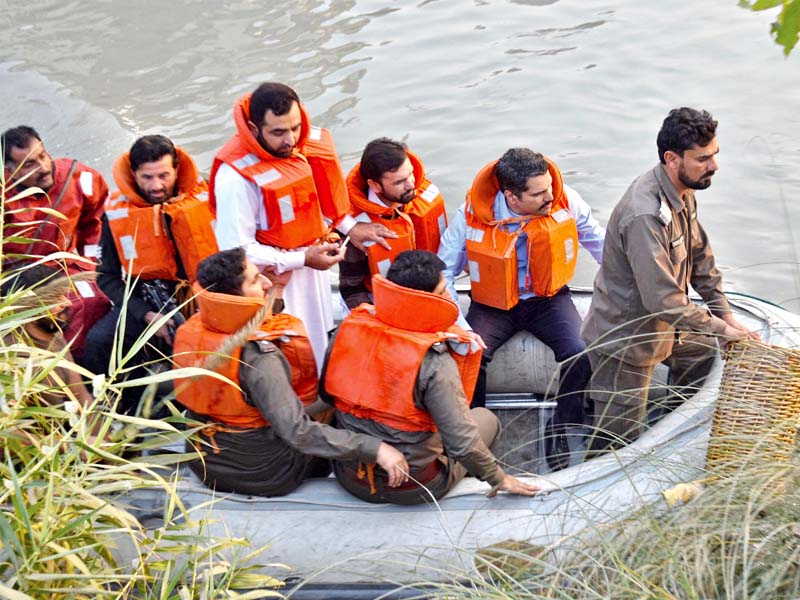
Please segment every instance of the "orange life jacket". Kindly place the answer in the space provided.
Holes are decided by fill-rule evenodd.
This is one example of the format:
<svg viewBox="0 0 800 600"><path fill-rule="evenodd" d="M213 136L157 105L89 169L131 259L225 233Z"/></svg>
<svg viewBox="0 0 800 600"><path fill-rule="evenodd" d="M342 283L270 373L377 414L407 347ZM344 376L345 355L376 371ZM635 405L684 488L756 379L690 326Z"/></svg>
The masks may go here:
<svg viewBox="0 0 800 600"><path fill-rule="evenodd" d="M458 316L457 304L448 298L399 286L376 274L373 279L374 306L363 304L352 311L341 324L331 351L324 381L326 392L333 397L337 409L360 418L370 419L404 431L437 431L436 426L428 412L420 409L414 404L414 392L417 376L425 354L436 342L457 342L457 348L448 343L451 356L456 360L466 398L470 402L480 365L481 349L471 343L464 330L454 324Z"/></svg>
<svg viewBox="0 0 800 600"><path fill-rule="evenodd" d="M108 195L108 188L102 176L94 169L68 158L57 158L52 160L54 165L54 182L48 193L32 194L9 201L23 189L18 189L11 178L13 173L9 167L4 168L7 185L4 233L2 250L6 257L4 267L11 267L11 263L25 259L7 258L10 253L38 257L61 251L77 254L94 259L100 236L103 207ZM66 260L71 272L94 270L94 266L83 262ZM63 215L63 219L43 211L42 208L54 208ZM26 238L32 241L10 241L14 238ZM58 206L53 205L58 199Z"/></svg>
<svg viewBox="0 0 800 600"><path fill-rule="evenodd" d="M119 157L114 165L113 174L119 190L113 194L106 204L106 216L125 273L132 258L132 275L145 279L179 279L179 273L175 255L177 250L187 279L194 280L198 263L219 250L213 228L214 220L208 206L208 188L206 183L199 175L193 159L183 149L175 147L178 153L177 196L162 204L151 204L138 194L130 164L130 155L126 153ZM168 228L165 215L169 217L170 224Z"/></svg>
<svg viewBox="0 0 800 600"><path fill-rule="evenodd" d="M178 367L203 366L210 355L218 351L224 342L248 323L264 305L265 301L261 299L215 293L203 289L198 296L199 311L178 328L175 337L173 359ZM256 428L270 425L258 409L246 402L243 393L236 387L207 375L194 378L177 378L175 387L177 400L193 411L230 426L240 428ZM317 398L317 369L312 349L301 321L290 315L282 313L268 318L249 339L255 341L266 340L273 341L285 355L291 367L291 385L304 405L312 404ZM241 347L234 350L228 359L214 369L238 386L241 351Z"/></svg>
<svg viewBox="0 0 800 600"><path fill-rule="evenodd" d="M373 222L381 223L398 235L398 239L390 239L391 250L387 250L378 244L371 244L366 251L371 275L378 274L385 275L388 268L399 253L406 250L421 249L437 253L442 235L447 226L446 210L444 201L437 187L426 178L424 168L420 159L414 154L407 150L408 157L412 165L417 187L414 199L406 205L380 206L368 199L368 185L359 172L360 162L351 170L347 178L347 185L353 217L364 213Z"/></svg>
<svg viewBox="0 0 800 600"><path fill-rule="evenodd" d="M528 276L525 287L539 296L552 296L573 278L577 261L578 241L577 224L569 209L569 203L558 167L546 158L552 181L552 193L554 198L550 214L546 216L533 216L523 222L517 231L509 233L501 226L508 221L496 221L493 207L499 187L494 171L497 160L485 166L477 174L467 195L466 210L467 237L466 246L472 300L504 310L512 308L519 302L519 290L516 241L521 233L527 234Z"/></svg>
<svg viewBox="0 0 800 600"><path fill-rule="evenodd" d="M286 158L275 157L262 148L248 128L250 94L239 99L233 110L237 133L232 136L215 157L210 176L211 208L216 216L215 180L217 171L222 164L228 164L243 177L257 185L261 189L269 229L256 231L256 241L284 249L293 249L312 244L326 233L327 227L324 219L335 225L346 213L349 207L346 186L330 132L325 129L311 126L307 113L301 104L301 131L297 147L291 156Z"/></svg>

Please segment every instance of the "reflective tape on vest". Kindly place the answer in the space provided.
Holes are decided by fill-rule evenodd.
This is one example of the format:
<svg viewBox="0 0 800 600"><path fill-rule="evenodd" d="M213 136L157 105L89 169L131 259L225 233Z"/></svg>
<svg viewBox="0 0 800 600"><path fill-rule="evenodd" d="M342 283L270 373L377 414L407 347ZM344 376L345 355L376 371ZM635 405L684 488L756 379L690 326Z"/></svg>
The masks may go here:
<svg viewBox="0 0 800 600"><path fill-rule="evenodd" d="M388 257L387 259L382 260L377 263L378 268L381 275L386 276L386 274L391 265L391 261Z"/></svg>
<svg viewBox="0 0 800 600"><path fill-rule="evenodd" d="M260 188L266 184L271 183L277 180L281 177L280 173L275 169L272 168L264 172L258 174L253 177L253 179Z"/></svg>
<svg viewBox="0 0 800 600"><path fill-rule="evenodd" d="M208 192L200 192L195 195L196 199L203 202L207 201L209 196Z"/></svg>
<svg viewBox="0 0 800 600"><path fill-rule="evenodd" d="M282 224L288 223L295 220L295 213L293 205L292 196L290 195L285 195L278 199L278 203L280 211Z"/></svg>
<svg viewBox="0 0 800 600"><path fill-rule="evenodd" d="M123 208L115 209L107 209L105 212L107 219L111 221L129 217L128 216L129 212L127 207Z"/></svg>
<svg viewBox="0 0 800 600"><path fill-rule="evenodd" d="M133 237L129 235L125 235L120 237L120 244L122 248L124 257L127 260L134 260L138 258L138 254L136 250L134 241Z"/></svg>
<svg viewBox="0 0 800 600"><path fill-rule="evenodd" d="M240 170L242 170L246 168L256 164L260 161L258 157L251 153L249 153L241 158L233 162L233 166Z"/></svg>
<svg viewBox="0 0 800 600"><path fill-rule="evenodd" d="M93 192L93 179L92 172L84 171L80 173L79 179L79 183L83 194L87 196L91 196Z"/></svg>
<svg viewBox="0 0 800 600"><path fill-rule="evenodd" d="M84 247L84 257L97 258L98 244L86 244Z"/></svg>
<svg viewBox="0 0 800 600"><path fill-rule="evenodd" d="M576 248L573 239L569 238L564 241L565 257L565 265L571 262L574 260Z"/></svg>
<svg viewBox="0 0 800 600"><path fill-rule="evenodd" d="M431 183L428 187L420 196L423 199L429 203L433 202L439 194L439 190L435 185Z"/></svg>
<svg viewBox="0 0 800 600"><path fill-rule="evenodd" d="M474 242L479 244L482 243L485 233L483 229L476 228L468 226L466 232L466 239Z"/></svg>
<svg viewBox="0 0 800 600"><path fill-rule="evenodd" d="M561 209L551 214L551 216L557 223L561 223L566 221L573 217L567 209Z"/></svg>
<svg viewBox="0 0 800 600"><path fill-rule="evenodd" d="M469 274L470 280L480 284L480 276L479 263L476 261L468 261L469 267Z"/></svg>
<svg viewBox="0 0 800 600"><path fill-rule="evenodd" d="M311 126L308 137L309 140L318 141L321 139L322 133L321 127Z"/></svg>

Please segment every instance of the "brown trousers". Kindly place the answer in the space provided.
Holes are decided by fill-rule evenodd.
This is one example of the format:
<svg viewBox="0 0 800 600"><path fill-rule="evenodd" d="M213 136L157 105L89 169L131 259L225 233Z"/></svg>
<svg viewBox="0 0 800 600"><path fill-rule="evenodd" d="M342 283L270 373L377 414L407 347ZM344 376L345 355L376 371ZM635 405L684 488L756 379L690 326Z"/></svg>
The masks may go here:
<svg viewBox="0 0 800 600"><path fill-rule="evenodd" d="M435 464L419 471L410 473L413 479L397 488L388 487L385 476L377 466L374 475L375 494L372 492L368 476L359 477L353 466L334 460L334 474L341 485L349 492L361 500L373 503L388 503L406 505L429 503L442 497L467 474L465 467L444 456L434 459ZM478 428L479 436L490 450L500 432L500 423L498 418L486 408L472 408L470 413Z"/></svg>
<svg viewBox="0 0 800 600"><path fill-rule="evenodd" d="M636 440L641 434L646 423L648 391L655 365L639 366L624 362L625 355L608 356L590 348L589 356L593 372L589 386L588 395L594 405L594 425L587 454L587 459L609 449L619 448ZM671 368L671 383L668 396L664 401L669 409L674 409L701 387L713 364L719 348L715 338L696 334L682 334L679 342L674 345L672 355L663 362Z"/></svg>

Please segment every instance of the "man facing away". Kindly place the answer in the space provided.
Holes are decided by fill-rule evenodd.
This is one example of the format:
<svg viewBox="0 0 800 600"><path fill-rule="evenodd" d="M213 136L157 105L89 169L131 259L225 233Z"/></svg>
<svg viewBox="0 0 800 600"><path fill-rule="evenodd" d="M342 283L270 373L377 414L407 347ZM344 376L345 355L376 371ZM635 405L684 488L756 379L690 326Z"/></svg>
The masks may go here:
<svg viewBox="0 0 800 600"><path fill-rule="evenodd" d="M207 187L190 155L163 135L149 135L138 139L127 153L120 156L115 163L113 173L118 189L107 203L103 219L99 252L98 283L115 306L89 333L86 367L96 373L106 373L113 353L115 336L124 310L124 332L119 328L124 355L150 324L156 322L177 306L176 292L181 282L193 281L199 261L217 250L207 198ZM141 350L127 366L141 364L148 359L170 354L175 326L180 317L176 315L161 325L151 340L154 347ZM130 411L135 407L135 391L124 395L123 410Z"/></svg>
<svg viewBox="0 0 800 600"><path fill-rule="evenodd" d="M87 258L86 261L66 260L66 268L69 273L94 270L103 207L108 195L108 187L102 176L97 171L70 158L52 158L45 148L40 136L32 127L22 125L6 130L0 138L0 145L3 149L6 185L5 198L5 221L3 225L3 271L7 272L35 259L57 252L68 252ZM110 303L93 282L76 282L74 289L67 294L70 305L71 318L68 328L64 333L65 339L72 342L71 350L77 359L83 358L85 334L108 310ZM9 201L18 194L36 189L41 191ZM63 219L41 209L51 209L63 214Z"/></svg>
<svg viewBox="0 0 800 600"><path fill-rule="evenodd" d="M226 376L232 384L207 376L176 380L176 398L190 409L189 416L207 423L202 432L210 447L205 459L190 462L191 469L210 486L219 491L265 496L285 495L295 489L306 477L327 475L330 469L327 459L349 459L377 463L389 473L389 485L397 485L406 479L408 465L400 452L375 437L336 429L312 420L304 409L317 398L315 389L308 395L303 380L311 377L316 384L316 367L300 321L285 313L272 316L264 296L272 284L246 256L243 249L237 248L216 253L201 262L197 277L201 289L198 297L199 311L177 330L174 361L180 366L202 366ZM311 362L310 374L298 372L298 357L305 354ZM292 350L285 355L281 348Z"/></svg>
<svg viewBox="0 0 800 600"><path fill-rule="evenodd" d="M375 435L403 451L411 468L409 482L392 488L391 477L351 459L335 462L334 472L340 483L355 496L370 502L405 504L418 504L440 498L469 472L499 490L531 496L538 488L522 482L502 470L489 449L499 433L498 418L485 408L469 409L469 401L480 359L480 347L455 324L459 309L450 298L442 272L444 265L432 252L414 250L400 253L384 276L373 276L374 306L363 305L353 310L341 324L331 348L323 375L322 397L336 406L338 425L347 430Z"/></svg>
<svg viewBox="0 0 800 600"><path fill-rule="evenodd" d="M259 86L254 92L239 99L233 110L236 132L215 157L211 173L211 205L216 217L216 236L221 249L243 247L254 264L284 285L283 298L286 310L303 321L308 331L318 365L322 364L329 332L333 327L332 294L327 270L342 260L345 252L336 244L326 241L334 227L360 248L366 240L390 247L383 237L396 237L385 225L378 223L357 223L350 215L346 187L331 135L326 129L311 126L309 118L295 91L282 83L268 82Z"/></svg>
<svg viewBox="0 0 800 600"><path fill-rule="evenodd" d="M352 309L364 302L372 303L371 276L378 273L385 275L394 258L402 251L416 249L436 252L447 224L445 203L437 187L427 179L421 160L403 144L384 137L369 142L363 151L360 162L354 166L347 177L347 186L351 207L351 213L357 221L380 223L395 232L398 237L390 242L391 251L378 244L368 244L364 251L351 245L346 248L344 260L339 266L339 290L347 306Z"/></svg>
<svg viewBox="0 0 800 600"><path fill-rule="evenodd" d="M569 450L565 434L567 425L583 425L584 394L591 372L580 332L581 320L573 303L568 285L575 272L579 243L587 249L599 264L602 257L604 230L593 217L590 208L576 191L563 184L561 172L551 160L527 148L511 148L499 159L483 167L475 177L465 204L459 210L444 235L439 254L446 264L445 275L454 295L453 278L467 267L471 286L471 302L466 321L486 344L472 406L484 406L486 394L486 368L498 348L519 331L529 331L552 349L561 368L556 410L547 427L546 448L548 462L553 470L567 466Z"/></svg>
<svg viewBox="0 0 800 600"><path fill-rule="evenodd" d="M750 337L758 339L733 318L706 232L699 222L694 191L708 188L717 169L716 122L708 112L685 107L670 111L657 136L659 164L634 181L612 212L609 222L602 265L595 279L591 306L582 330L583 339L590 345L589 355L593 370L590 388L595 414L595 434L589 447L592 453L634 441L641 433L646 415L647 393L654 367L664 360L672 367L671 382L676 395L692 393L692 388L701 384L712 364L717 350L716 336L728 341ZM690 286L701 296L708 308L694 304L688 296Z"/></svg>

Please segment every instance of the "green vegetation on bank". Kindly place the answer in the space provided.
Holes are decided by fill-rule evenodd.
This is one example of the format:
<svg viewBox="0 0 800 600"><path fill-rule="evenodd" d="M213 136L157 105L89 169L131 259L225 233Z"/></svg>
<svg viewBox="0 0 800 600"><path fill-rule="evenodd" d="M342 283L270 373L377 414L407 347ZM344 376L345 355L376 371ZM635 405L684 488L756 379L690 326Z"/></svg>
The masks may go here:
<svg viewBox="0 0 800 600"><path fill-rule="evenodd" d="M0 597L12 599L179 598L257 598L281 595L273 590L280 582L255 572L259 550L251 548L248 540L210 535L208 515L214 501L190 509L183 505L177 491L175 464L190 455L162 451L164 444L184 441L196 424L188 421L167 401L165 407L168 417L148 419L158 383L173 377L171 373L152 374L135 381L121 382L128 357L119 357L113 377L95 377L69 360L68 349L51 350L34 347L25 326L49 315L71 283L65 278L60 282L47 282L0 297L0 428ZM114 412L123 386L135 384L146 386L140 412L133 417ZM147 515L128 500L139 489L161 489L166 500L158 515ZM74 387L67 385L68 374L76 371L91 389L94 401L82 403ZM21 196L6 195L6 182L0 164L0 223ZM11 278L0 262L0 286ZM156 520L158 527L145 528L144 516ZM142 345L160 324L156 322L141 340ZM53 255L47 258L57 261L65 256ZM233 592L257 588L261 591Z"/></svg>
<svg viewBox="0 0 800 600"><path fill-rule="evenodd" d="M784 54L788 56L797 43L800 30L800 0L740 0L739 5L754 11L762 11L781 6L781 9L771 27L771 34L777 44L783 47Z"/></svg>

